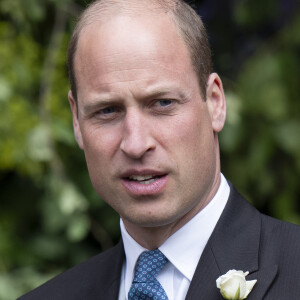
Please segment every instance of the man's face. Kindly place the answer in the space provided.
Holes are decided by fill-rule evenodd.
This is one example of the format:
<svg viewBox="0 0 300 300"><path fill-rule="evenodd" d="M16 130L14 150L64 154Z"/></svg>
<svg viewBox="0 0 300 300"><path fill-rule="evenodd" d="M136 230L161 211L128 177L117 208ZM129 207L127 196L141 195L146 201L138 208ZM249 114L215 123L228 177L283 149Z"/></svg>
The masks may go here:
<svg viewBox="0 0 300 300"><path fill-rule="evenodd" d="M94 23L85 28L81 34L75 59L75 70L77 78L78 102L78 114L71 93L69 97L73 113L75 134L79 145L84 151L92 184L100 196L120 214L126 224L137 226L154 227L174 224L190 218L210 200L212 189L219 179L217 140L213 123L215 107L213 101L202 101L197 78L192 66L187 48L177 32L173 23L167 17L159 16L144 16L137 20L126 16L118 16L103 24Z"/></svg>

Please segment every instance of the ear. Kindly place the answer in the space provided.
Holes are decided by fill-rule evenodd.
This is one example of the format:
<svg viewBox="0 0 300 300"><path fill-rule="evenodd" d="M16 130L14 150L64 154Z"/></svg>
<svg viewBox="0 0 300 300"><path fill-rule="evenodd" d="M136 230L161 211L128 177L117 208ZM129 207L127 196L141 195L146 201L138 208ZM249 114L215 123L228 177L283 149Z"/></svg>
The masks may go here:
<svg viewBox="0 0 300 300"><path fill-rule="evenodd" d="M76 141L80 148L83 149L83 143L81 131L78 119L78 109L76 101L75 101L71 91L69 91L68 94L68 98L70 105L72 113L73 119L73 128Z"/></svg>
<svg viewBox="0 0 300 300"><path fill-rule="evenodd" d="M212 123L212 125L214 132L220 132L223 128L225 123L226 117L226 101L223 88L221 79L220 78L217 73L212 73L209 77L207 85L206 95L208 108Z"/></svg>

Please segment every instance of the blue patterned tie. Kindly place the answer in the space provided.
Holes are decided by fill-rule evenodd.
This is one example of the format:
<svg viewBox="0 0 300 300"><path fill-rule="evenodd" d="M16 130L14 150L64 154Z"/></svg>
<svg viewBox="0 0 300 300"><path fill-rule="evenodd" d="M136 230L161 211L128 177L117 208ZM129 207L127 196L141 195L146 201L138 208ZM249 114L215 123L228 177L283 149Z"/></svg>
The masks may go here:
<svg viewBox="0 0 300 300"><path fill-rule="evenodd" d="M131 300L168 300L168 298L163 288L159 282L156 277L168 261L168 260L161 251L157 249L157 250L146 251L141 254L138 259L136 267L135 274L132 284L128 294L128 299Z"/></svg>

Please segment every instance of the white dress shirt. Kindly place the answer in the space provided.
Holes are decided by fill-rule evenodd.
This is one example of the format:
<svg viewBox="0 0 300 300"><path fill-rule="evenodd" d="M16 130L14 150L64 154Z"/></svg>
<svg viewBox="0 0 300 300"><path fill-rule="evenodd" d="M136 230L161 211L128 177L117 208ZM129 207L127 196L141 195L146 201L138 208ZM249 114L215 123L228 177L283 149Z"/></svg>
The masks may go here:
<svg viewBox="0 0 300 300"><path fill-rule="evenodd" d="M230 191L229 184L221 173L221 181L218 191L208 205L203 209L187 223L166 240L158 249L170 260L158 275L157 278L165 290L169 300L181 300L185 299L189 286L202 253L227 202ZM137 243L128 233L124 225L122 220L120 220L121 232L123 240L126 258L122 270L119 296L119 300L128 300L128 293L131 286L134 275L135 265L139 256L142 252L147 250Z"/></svg>

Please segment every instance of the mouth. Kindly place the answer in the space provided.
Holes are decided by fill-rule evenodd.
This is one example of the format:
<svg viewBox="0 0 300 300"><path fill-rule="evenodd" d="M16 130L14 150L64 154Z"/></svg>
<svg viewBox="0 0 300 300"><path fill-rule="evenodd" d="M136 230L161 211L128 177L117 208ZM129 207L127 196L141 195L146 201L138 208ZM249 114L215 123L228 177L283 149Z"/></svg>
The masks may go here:
<svg viewBox="0 0 300 300"><path fill-rule="evenodd" d="M151 174L147 175L132 175L124 179L146 185L150 184L159 179L163 177L163 175L154 175Z"/></svg>
<svg viewBox="0 0 300 300"><path fill-rule="evenodd" d="M164 190L168 180L168 174L154 172L148 171L149 172L143 171L145 172L132 172L126 174L122 178L122 183L125 188L129 194L133 196L152 195L156 195L160 194Z"/></svg>

